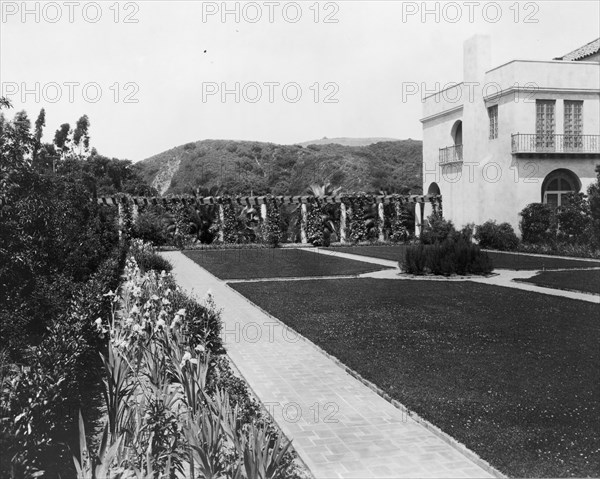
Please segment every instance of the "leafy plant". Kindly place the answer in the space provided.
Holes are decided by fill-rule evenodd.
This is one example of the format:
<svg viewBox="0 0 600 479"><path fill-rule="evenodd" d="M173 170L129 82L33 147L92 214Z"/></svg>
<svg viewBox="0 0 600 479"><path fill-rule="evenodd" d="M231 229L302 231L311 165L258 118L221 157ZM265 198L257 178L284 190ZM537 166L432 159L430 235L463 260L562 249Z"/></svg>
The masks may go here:
<svg viewBox="0 0 600 479"><path fill-rule="evenodd" d="M453 224L451 220L446 220L442 217L438 215L430 215L424 223L423 226L420 239L422 244L433 244L441 242L457 234Z"/></svg>
<svg viewBox="0 0 600 479"><path fill-rule="evenodd" d="M557 223L555 209L551 206L547 204L537 203L533 203L528 205L522 210L520 214L522 218L520 222L520 226L523 241L529 243L538 243L551 242L556 239L557 229Z"/></svg>
<svg viewBox="0 0 600 479"><path fill-rule="evenodd" d="M519 243L519 240L512 227L509 223L504 223L498 224L494 221L488 221L483 224L476 227L475 238L478 242L480 247L501 250L505 250L512 251L516 249Z"/></svg>
<svg viewBox="0 0 600 479"><path fill-rule="evenodd" d="M486 253L480 250L479 246L469 243L459 235L431 245L418 244L407 248L404 259L401 263L402 271L416 275L429 274L449 276L453 274L462 275L473 274L480 275L489 274L493 269L491 261Z"/></svg>

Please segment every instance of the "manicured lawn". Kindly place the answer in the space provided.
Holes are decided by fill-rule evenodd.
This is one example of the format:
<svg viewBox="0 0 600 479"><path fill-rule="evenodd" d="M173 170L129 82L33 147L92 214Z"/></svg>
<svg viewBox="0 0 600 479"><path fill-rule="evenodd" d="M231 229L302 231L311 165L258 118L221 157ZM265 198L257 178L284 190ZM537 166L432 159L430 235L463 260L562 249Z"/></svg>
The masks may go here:
<svg viewBox="0 0 600 479"><path fill-rule="evenodd" d="M558 258L540 257L517 253L488 252L495 268L501 269L522 270L564 269L600 267L600 262L593 262Z"/></svg>
<svg viewBox="0 0 600 479"><path fill-rule="evenodd" d="M525 282L532 283L536 285L553 288L580 291L590 293L600 294L600 270L575 270L573 271L551 271L541 272L532 278L519 280Z"/></svg>
<svg viewBox="0 0 600 479"><path fill-rule="evenodd" d="M239 249L235 250L218 250L206 251L196 250L184 251L185 255L220 279L250 279L288 277L299 277L353 275L387 269L386 267L337 257L322 255L295 249Z"/></svg>
<svg viewBox="0 0 600 479"><path fill-rule="evenodd" d="M600 262L591 262L576 260L540 257L517 253L488 252L495 269L526 270L561 269L600 267ZM404 258L404 253L406 249L406 245L400 245L396 246L370 246L340 247L330 248L334 251L391 260L395 261L399 261Z"/></svg>
<svg viewBox="0 0 600 479"><path fill-rule="evenodd" d="M530 477L600 476L600 325L597 305L563 298L473 283L398 281L370 279L341 279L292 282L245 283L233 285L237 290L385 390L392 396L466 445L509 476Z"/></svg>

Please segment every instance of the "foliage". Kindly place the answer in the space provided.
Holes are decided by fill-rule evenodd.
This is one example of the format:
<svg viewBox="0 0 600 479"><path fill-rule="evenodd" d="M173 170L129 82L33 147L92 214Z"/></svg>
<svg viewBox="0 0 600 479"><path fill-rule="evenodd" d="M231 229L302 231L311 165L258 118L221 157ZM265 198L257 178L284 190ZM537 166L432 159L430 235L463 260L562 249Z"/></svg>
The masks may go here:
<svg viewBox="0 0 600 479"><path fill-rule="evenodd" d="M520 222L520 227L522 234L522 238L524 242L533 244L540 243L551 242L555 239L557 231L557 223L555 210L551 205L539 203L533 203L528 205L522 210L520 214L522 218Z"/></svg>
<svg viewBox="0 0 600 479"><path fill-rule="evenodd" d="M173 267L170 262L158 254L155 249L151 244L142 242L144 241L137 239L131 242L130 250L130 254L136 261L143 273L150 271L155 271L159 273L163 271L170 272Z"/></svg>
<svg viewBox="0 0 600 479"><path fill-rule="evenodd" d="M597 165L595 170L597 177L595 183L590 185L587 192L590 212L590 222L586 233L590 242L590 246L600 251L600 165Z"/></svg>
<svg viewBox="0 0 600 479"><path fill-rule="evenodd" d="M237 236L236 232L237 228L237 217L235 213L234 205L228 202L224 202L222 206L223 214L221 227L223 232L223 240L225 244L236 243L237 241Z"/></svg>
<svg viewBox="0 0 600 479"><path fill-rule="evenodd" d="M408 240L411 234L411 232L414 233L414 215L408 207L400 198L398 195L393 195L395 196L389 204L384 206L384 213L385 223L384 228L386 228L388 232L388 237L390 241L397 242L403 242Z"/></svg>
<svg viewBox="0 0 600 479"><path fill-rule="evenodd" d="M494 221L490 220L476 227L476 231L474 237L478 242L480 247L492 249L512 251L516 249L519 243L519 240L512 227L509 223L504 223L498 224Z"/></svg>
<svg viewBox="0 0 600 479"><path fill-rule="evenodd" d="M460 235L434 244L421 244L410 246L406 250L404 260L400 263L404 272L418 275L430 273L429 274L449 276L454 274L461 275L466 275L470 274L481 275L489 274L493 269L492 263L487 254L476 245L469 243Z"/></svg>
<svg viewBox="0 0 600 479"><path fill-rule="evenodd" d="M149 209L146 211L140 212L135 220L133 227L133 237L152 244L156 246L161 246L165 244L167 240L166 234L162 219L156 212Z"/></svg>
<svg viewBox="0 0 600 479"><path fill-rule="evenodd" d="M328 196L335 196L340 193L341 187L334 187L331 183L327 182L322 184L313 183L307 188L306 193L312 196L311 201L305 204L306 210L306 221L305 230L307 242L315 246L329 246L331 242L331 237L336 231L335 223L339 214L335 205L322 203L321 198ZM297 227L299 227L302 221L302 205L299 205L294 212Z"/></svg>
<svg viewBox="0 0 600 479"><path fill-rule="evenodd" d="M345 196L343 200L347 207L347 237L351 243L357 243L361 241L374 240L378 238L379 226L377 204L373 202L372 197L364 193L360 193L351 197Z"/></svg>
<svg viewBox="0 0 600 479"><path fill-rule="evenodd" d="M563 204L556 210L556 217L558 225L558 233L560 238L569 241L584 243L588 240L585 233L591 221L591 214L590 205L586 197L583 193L571 193L563 197Z"/></svg>
<svg viewBox="0 0 600 479"><path fill-rule="evenodd" d="M423 225L420 240L422 244L428 245L442 242L456 235L456 231L451 220L446 220L439 215L434 214L429 216L427 220L423 222Z"/></svg>
<svg viewBox="0 0 600 479"><path fill-rule="evenodd" d="M32 473L36 470L44 470L49 477L65 473L71 463L68 450L75 432L74 423L78 409L89 404L93 399L90 394L97 379L97 353L103 344L94 333L92 326L94 319L110 311L110 301L102 293L117 285L122 265L123 251L115 251L90 279L72 292L67 311L51 322L43 339L27 360L27 365L14 375L10 387L2 390L2 428L4 432L1 472L14 468Z"/></svg>
<svg viewBox="0 0 600 479"><path fill-rule="evenodd" d="M279 210L279 205L276 199L269 195L266 199L266 220L263 226L264 241L268 244L274 247L278 247L282 239L281 222L281 216Z"/></svg>
<svg viewBox="0 0 600 479"><path fill-rule="evenodd" d="M109 417L98 454L88 450L84 427L80 425L80 452L74 454L74 462L79 470L101 471L108 477L174 477L189 469L191 477L216 477L263 478L296 477L296 469L288 444L262 414L243 383L233 379L220 339L220 316L209 293L202 305L186 297L168 273L142 272L134 258L130 257L127 262L120 296L111 292L116 308L108 321L100 319L96 323L98 333L109 337L107 354L103 354L104 367L105 400ZM136 250L151 249L150 245L136 244Z"/></svg>

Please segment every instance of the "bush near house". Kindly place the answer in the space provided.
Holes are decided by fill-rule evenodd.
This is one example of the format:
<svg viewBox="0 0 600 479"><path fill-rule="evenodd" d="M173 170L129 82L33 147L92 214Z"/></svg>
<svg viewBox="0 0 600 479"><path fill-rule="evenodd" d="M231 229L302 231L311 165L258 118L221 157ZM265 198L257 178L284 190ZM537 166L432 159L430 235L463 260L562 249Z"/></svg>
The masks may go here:
<svg viewBox="0 0 600 479"><path fill-rule="evenodd" d="M476 245L468 242L460 235L458 235L432 245L414 245L407 248L404 259L400 265L404 272L417 275L429 274L449 276L454 274L461 275L471 274L480 275L490 274L493 270L493 266L489 256Z"/></svg>
<svg viewBox="0 0 600 479"><path fill-rule="evenodd" d="M547 204L537 203L533 203L528 205L522 210L520 214L522 218L520 222L520 226L523 241L529 243L544 243L552 241L556 236L557 227L555 211L553 207Z"/></svg>
<svg viewBox="0 0 600 479"><path fill-rule="evenodd" d="M494 221L490 220L481 225L477 226L474 237L478 242L479 246L483 248L512 251L516 249L519 243L519 240L510 224L505 222L505 223L498 224Z"/></svg>
<svg viewBox="0 0 600 479"><path fill-rule="evenodd" d="M547 204L535 203L526 206L520 213L522 218L520 224L524 244L520 248L528 251L552 254L561 254L583 256L600 257L600 164L596 168L597 180L587 189L587 196L582 193L573 193L563 196L562 206L555 208Z"/></svg>
<svg viewBox="0 0 600 479"><path fill-rule="evenodd" d="M422 244L430 245L444 241L450 237L455 235L456 231L452 221L444 219L441 215L430 215L424 223L423 226L420 239Z"/></svg>

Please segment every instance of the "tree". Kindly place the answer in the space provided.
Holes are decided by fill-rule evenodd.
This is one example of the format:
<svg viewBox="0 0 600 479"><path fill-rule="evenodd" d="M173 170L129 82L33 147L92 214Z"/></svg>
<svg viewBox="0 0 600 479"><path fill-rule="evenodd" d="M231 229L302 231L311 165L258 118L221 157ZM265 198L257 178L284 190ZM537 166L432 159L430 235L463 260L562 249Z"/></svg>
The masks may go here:
<svg viewBox="0 0 600 479"><path fill-rule="evenodd" d="M33 162L35 162L37 158L41 148L41 139L43 135L43 129L45 126L45 110L46 109L42 108L35 123L34 143L33 156Z"/></svg>
<svg viewBox="0 0 600 479"><path fill-rule="evenodd" d="M63 123L60 127L55 133L54 144L57 150L63 159L64 159L69 149L70 138L69 137L71 130L69 123Z"/></svg>
<svg viewBox="0 0 600 479"><path fill-rule="evenodd" d="M75 130L73 132L73 149L77 147L79 151L78 153L79 157L83 157L83 156L88 154L89 150L89 144L90 140L89 133L89 128L90 124L88 116L84 114L77 122Z"/></svg>

